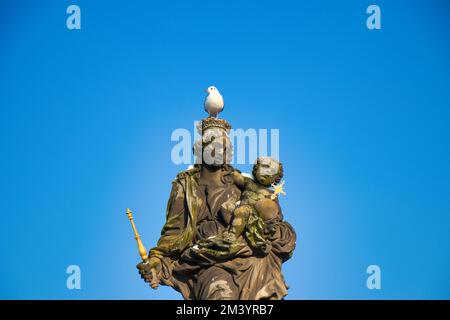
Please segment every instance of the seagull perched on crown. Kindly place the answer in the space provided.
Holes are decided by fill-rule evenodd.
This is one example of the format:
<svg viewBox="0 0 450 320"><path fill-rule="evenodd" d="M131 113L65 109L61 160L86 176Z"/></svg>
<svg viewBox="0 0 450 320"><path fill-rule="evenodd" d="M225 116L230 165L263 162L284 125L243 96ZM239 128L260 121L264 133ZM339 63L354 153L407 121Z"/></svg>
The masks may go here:
<svg viewBox="0 0 450 320"><path fill-rule="evenodd" d="M207 113L208 113L210 117L214 117L217 118L219 113L224 110L224 102L223 98L218 89L214 86L210 86L204 91L208 93L206 97L204 104L204 108Z"/></svg>

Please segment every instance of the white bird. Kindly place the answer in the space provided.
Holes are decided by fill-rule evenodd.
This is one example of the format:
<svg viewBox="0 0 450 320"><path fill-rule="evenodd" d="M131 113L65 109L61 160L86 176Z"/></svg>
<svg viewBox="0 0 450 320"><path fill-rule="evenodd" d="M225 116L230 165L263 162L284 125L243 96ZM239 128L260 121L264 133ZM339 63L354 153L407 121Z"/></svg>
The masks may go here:
<svg viewBox="0 0 450 320"><path fill-rule="evenodd" d="M207 113L208 113L210 117L215 117L217 118L219 113L224 109L224 101L222 96L216 87L212 86L205 90L208 94L206 97L204 104L204 108Z"/></svg>

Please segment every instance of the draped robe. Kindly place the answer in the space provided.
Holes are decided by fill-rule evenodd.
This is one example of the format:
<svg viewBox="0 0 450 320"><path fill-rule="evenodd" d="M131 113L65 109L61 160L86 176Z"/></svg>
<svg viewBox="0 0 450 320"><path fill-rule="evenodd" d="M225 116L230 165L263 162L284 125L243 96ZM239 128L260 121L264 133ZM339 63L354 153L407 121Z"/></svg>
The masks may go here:
<svg viewBox="0 0 450 320"><path fill-rule="evenodd" d="M150 256L158 256L162 262L160 277L161 283L172 287L181 293L184 299L242 299L247 300L270 299L282 299L287 293L288 288L284 280L281 270L282 263L290 258L295 248L296 234L292 227L282 217L273 224L272 233L264 235L270 244L265 253L257 252L247 244L242 236L238 239L242 245L242 249L226 259L217 257L196 254L193 248L198 240L204 239L217 234L227 228L230 222L232 214L224 204L239 201L240 192L231 179L231 172L236 169L228 165L223 167L223 177L222 182L214 185L205 185L199 182L201 166L197 165L193 168L179 173L172 184L172 188L166 211L166 222L161 232L161 236L156 246L150 250ZM210 292L213 283L226 284L226 288L217 296Z"/></svg>

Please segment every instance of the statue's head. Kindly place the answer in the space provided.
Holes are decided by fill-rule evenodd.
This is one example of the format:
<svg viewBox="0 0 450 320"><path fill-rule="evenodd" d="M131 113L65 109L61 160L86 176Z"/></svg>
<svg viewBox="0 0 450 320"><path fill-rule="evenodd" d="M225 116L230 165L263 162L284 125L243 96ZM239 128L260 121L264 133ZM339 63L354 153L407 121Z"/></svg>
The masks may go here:
<svg viewBox="0 0 450 320"><path fill-rule="evenodd" d="M232 158L232 146L231 141L228 135L231 127L226 120L213 118L207 118L202 120L197 128L202 138L195 142L193 150L196 159L196 163L200 163L212 167L220 167L231 162Z"/></svg>
<svg viewBox="0 0 450 320"><path fill-rule="evenodd" d="M283 176L283 168L282 163L272 158L262 156L257 159L253 167L252 174L256 182L265 187L269 187L273 184L278 184L281 180Z"/></svg>

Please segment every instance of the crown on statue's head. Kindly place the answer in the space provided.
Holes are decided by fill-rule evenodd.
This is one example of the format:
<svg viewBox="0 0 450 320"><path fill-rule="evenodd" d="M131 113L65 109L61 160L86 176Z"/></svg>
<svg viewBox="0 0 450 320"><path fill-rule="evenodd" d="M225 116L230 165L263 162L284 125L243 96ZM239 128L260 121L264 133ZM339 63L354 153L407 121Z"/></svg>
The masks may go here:
<svg viewBox="0 0 450 320"><path fill-rule="evenodd" d="M231 129L231 125L225 120L223 119L219 119L211 117L210 117L203 119L199 122L197 126L197 131L198 129L199 133L204 132L209 129L214 128L218 128L223 130L228 133Z"/></svg>

